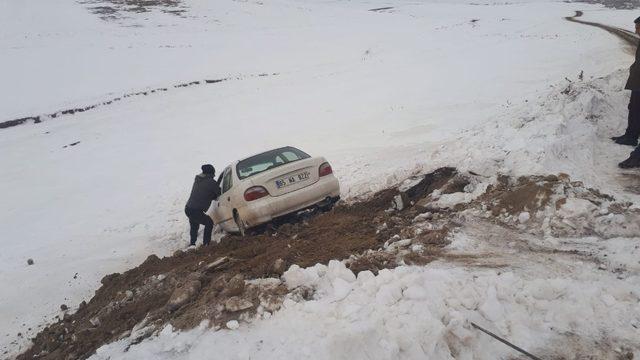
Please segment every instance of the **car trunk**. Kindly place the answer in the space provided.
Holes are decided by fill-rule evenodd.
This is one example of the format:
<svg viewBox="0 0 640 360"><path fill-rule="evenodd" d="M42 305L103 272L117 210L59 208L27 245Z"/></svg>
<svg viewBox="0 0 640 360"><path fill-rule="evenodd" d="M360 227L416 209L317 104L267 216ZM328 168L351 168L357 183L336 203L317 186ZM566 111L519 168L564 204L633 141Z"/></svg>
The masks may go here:
<svg viewBox="0 0 640 360"><path fill-rule="evenodd" d="M263 186L266 188L271 196L280 196L309 186L317 182L319 178L318 170L319 166L317 158L308 158L283 165L265 172L256 176L253 180L253 184Z"/></svg>

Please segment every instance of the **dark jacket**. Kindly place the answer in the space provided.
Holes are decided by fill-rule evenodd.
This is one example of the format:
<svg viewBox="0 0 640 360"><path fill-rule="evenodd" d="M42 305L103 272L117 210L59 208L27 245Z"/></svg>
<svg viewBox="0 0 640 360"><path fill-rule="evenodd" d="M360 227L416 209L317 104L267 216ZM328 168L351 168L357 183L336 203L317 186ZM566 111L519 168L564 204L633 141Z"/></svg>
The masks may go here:
<svg viewBox="0 0 640 360"><path fill-rule="evenodd" d="M631 90L640 90L640 45L636 50L635 58L635 62L631 65L630 70L630 74L624 89Z"/></svg>
<svg viewBox="0 0 640 360"><path fill-rule="evenodd" d="M186 207L193 209L201 210L206 212L210 206L212 201L217 199L220 194L220 187L212 174L207 174L201 173L195 177L194 183L192 189L191 194L187 203Z"/></svg>

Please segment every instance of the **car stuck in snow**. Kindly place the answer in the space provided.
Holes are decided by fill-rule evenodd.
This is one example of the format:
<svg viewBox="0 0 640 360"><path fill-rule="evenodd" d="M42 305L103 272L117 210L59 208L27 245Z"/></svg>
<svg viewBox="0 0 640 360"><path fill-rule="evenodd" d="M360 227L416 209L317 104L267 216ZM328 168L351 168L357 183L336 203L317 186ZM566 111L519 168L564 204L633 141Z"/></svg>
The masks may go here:
<svg viewBox="0 0 640 360"><path fill-rule="evenodd" d="M329 209L340 197L340 188L338 180L334 175L331 166L324 157L313 157L294 147L288 146L261 153L233 163L224 169L219 178L221 194L211 213L214 222L226 231L244 234L247 229L270 222L275 219L310 208Z"/></svg>

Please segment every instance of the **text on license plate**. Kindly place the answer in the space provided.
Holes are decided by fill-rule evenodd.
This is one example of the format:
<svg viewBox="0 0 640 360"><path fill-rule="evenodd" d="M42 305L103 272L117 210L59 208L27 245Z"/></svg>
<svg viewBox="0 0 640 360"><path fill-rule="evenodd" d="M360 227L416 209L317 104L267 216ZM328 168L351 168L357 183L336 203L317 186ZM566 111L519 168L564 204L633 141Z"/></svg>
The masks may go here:
<svg viewBox="0 0 640 360"><path fill-rule="evenodd" d="M276 187L279 189L282 188L301 182L308 180L310 177L310 173L309 171L305 171L293 175L275 180Z"/></svg>

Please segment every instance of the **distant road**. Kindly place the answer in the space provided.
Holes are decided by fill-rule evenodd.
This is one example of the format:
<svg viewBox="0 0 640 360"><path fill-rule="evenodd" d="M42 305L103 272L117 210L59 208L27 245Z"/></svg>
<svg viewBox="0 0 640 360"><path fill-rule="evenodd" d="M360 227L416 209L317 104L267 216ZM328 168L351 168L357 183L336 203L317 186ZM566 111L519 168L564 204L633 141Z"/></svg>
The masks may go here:
<svg viewBox="0 0 640 360"><path fill-rule="evenodd" d="M597 27L602 29L618 37L624 41L627 45L626 50L632 54L634 54L636 49L640 42L640 38L634 33L630 31L616 27L606 25L594 22L586 21L577 19L583 15L583 11L576 11L575 15L570 17L565 17L565 20L578 23Z"/></svg>

